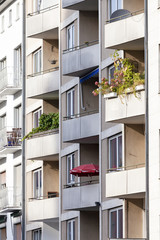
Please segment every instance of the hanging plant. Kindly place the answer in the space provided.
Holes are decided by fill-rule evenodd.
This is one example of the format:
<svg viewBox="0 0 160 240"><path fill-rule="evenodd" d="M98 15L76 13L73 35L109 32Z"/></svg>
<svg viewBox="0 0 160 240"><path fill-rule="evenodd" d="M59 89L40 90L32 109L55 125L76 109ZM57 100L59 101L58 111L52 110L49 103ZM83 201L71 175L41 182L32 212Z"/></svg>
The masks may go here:
<svg viewBox="0 0 160 240"><path fill-rule="evenodd" d="M103 77L101 82L102 83L100 83L96 81L95 84L97 87L97 89L96 89L92 92L94 96L97 96L101 91L102 95L112 92L114 92L116 93L122 97L128 93L128 89L132 92L134 93L135 97L137 97L136 92L136 86L141 85L143 85L145 82L145 78L144 73L139 73L134 71L135 68L128 58L123 58L125 59L120 58L118 53L116 50L114 54L113 55L114 65L115 71L114 69L114 74L113 78L109 81L108 79L104 78Z"/></svg>

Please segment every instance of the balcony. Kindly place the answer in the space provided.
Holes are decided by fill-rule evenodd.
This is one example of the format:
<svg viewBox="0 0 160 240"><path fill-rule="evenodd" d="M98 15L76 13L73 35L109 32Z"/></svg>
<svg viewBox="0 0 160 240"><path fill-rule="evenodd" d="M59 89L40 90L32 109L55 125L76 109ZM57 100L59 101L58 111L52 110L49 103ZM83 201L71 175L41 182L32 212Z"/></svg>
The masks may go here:
<svg viewBox="0 0 160 240"><path fill-rule="evenodd" d="M22 88L22 77L21 72L17 71L12 67L6 67L0 71L0 100L5 100L5 96L8 95L12 95L21 90Z"/></svg>
<svg viewBox="0 0 160 240"><path fill-rule="evenodd" d="M55 5L55 1L50 1L50 2L49 6L45 6L45 8L39 10L39 11L31 13L27 15L27 37L31 37L43 39L58 39L58 35L59 19L59 7L58 3L56 4ZM51 3L53 4L51 7ZM54 19L53 17L54 15Z"/></svg>
<svg viewBox="0 0 160 240"><path fill-rule="evenodd" d="M88 11L94 11L98 10L98 1L96 0L62 0L62 8L70 9L75 10L83 11L85 10L86 12L86 8Z"/></svg>
<svg viewBox="0 0 160 240"><path fill-rule="evenodd" d="M69 187L65 186L68 188L63 189L63 209L65 210L69 210L74 209L79 210L83 208L96 208L96 202L99 202L99 184L91 184L90 185L88 181L88 185L84 185L83 187L83 183L79 184L72 185ZM94 183L94 181L92 182Z"/></svg>
<svg viewBox="0 0 160 240"><path fill-rule="evenodd" d="M34 134L31 138L27 139L27 159L30 160L34 160L34 159L38 160L42 160L46 161L51 160L51 161L58 160L59 148L59 130L55 129L53 130L49 130L47 131Z"/></svg>
<svg viewBox="0 0 160 240"><path fill-rule="evenodd" d="M41 99L58 99L59 91L59 71L58 66L57 68L53 68L42 72L30 75L28 75L27 84L27 96L28 98Z"/></svg>
<svg viewBox="0 0 160 240"><path fill-rule="evenodd" d="M8 188L1 189L0 192L0 213L4 213L13 212L19 210L21 210L22 197L21 192L21 188L20 188L6 187Z"/></svg>
<svg viewBox="0 0 160 240"><path fill-rule="evenodd" d="M48 222L46 221L58 222L59 214L59 197L52 197L54 198L49 198L45 199L45 198L34 200L28 202L28 221L33 222Z"/></svg>
<svg viewBox="0 0 160 240"><path fill-rule="evenodd" d="M140 85L138 86L137 87L137 97L135 97L133 93L128 93L124 98L116 97L118 96L114 94L116 93L111 93L104 95L105 101L105 121L108 122L122 123L129 124L144 124L145 120L145 95L144 86Z"/></svg>
<svg viewBox="0 0 160 240"><path fill-rule="evenodd" d="M108 198L112 197L125 198L143 198L145 193L145 169L144 164L141 164L139 165L125 168L129 170L124 170L120 171L120 169L116 169L118 170L116 171L113 169L108 170L108 173L106 175L106 197Z"/></svg>
<svg viewBox="0 0 160 240"><path fill-rule="evenodd" d="M21 149L21 143L22 135L21 128L20 128L7 127L0 130L0 152L2 155L5 154L10 154L14 153L19 150Z"/></svg>
<svg viewBox="0 0 160 240"><path fill-rule="evenodd" d="M98 143L99 127L99 113L96 111L91 111L89 112L82 113L80 114L76 114L73 116L68 117L64 117L64 120L62 124L63 134L63 142L70 142L85 143L89 142L90 143Z"/></svg>
<svg viewBox="0 0 160 240"><path fill-rule="evenodd" d="M110 19L105 26L105 48L117 49L122 50L143 50L144 48L144 16L143 9L139 11L119 16L115 18Z"/></svg>
<svg viewBox="0 0 160 240"><path fill-rule="evenodd" d="M98 41L94 41L92 42L88 42L80 46L79 46L69 49L63 51L62 60L63 69L62 70L63 75L79 77L86 75L89 71L90 72L99 66L99 46Z"/></svg>

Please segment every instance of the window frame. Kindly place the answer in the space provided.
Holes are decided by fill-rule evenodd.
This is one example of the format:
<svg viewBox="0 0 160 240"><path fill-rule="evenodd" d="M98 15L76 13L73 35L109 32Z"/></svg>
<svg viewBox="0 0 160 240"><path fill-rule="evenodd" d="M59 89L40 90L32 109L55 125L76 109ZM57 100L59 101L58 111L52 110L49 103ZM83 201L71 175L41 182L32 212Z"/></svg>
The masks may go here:
<svg viewBox="0 0 160 240"><path fill-rule="evenodd" d="M112 80L111 75L111 70L114 69L115 71L115 67L113 63L112 65L109 66L108 71L108 75L109 85L111 82L111 78Z"/></svg>
<svg viewBox="0 0 160 240"><path fill-rule="evenodd" d="M41 72L42 70L42 49L40 48L34 52L33 55L33 74L37 74ZM37 59L37 64L36 61L36 54L38 56Z"/></svg>
<svg viewBox="0 0 160 240"><path fill-rule="evenodd" d="M70 174L70 170L74 168L75 166L75 155L76 154L72 153L68 155L67 156L67 182L68 186L70 183L71 185L75 183L75 176ZM70 160L70 164L69 162Z"/></svg>
<svg viewBox="0 0 160 240"><path fill-rule="evenodd" d="M18 106L14 107L14 126L17 128L22 128L22 106L20 103Z"/></svg>
<svg viewBox="0 0 160 240"><path fill-rule="evenodd" d="M121 155L122 159L122 166L119 166L119 154L118 156L119 149L118 138L121 137L122 139L122 147L121 151L123 148L123 138L122 133L118 133L120 134L117 134L113 136L109 137L108 142L109 140L109 169L111 169L111 151L110 153L111 140L116 139L116 152L117 150L116 159L116 166L115 171L118 170L122 170L123 164L123 150L122 153L122 157ZM111 171L113 171L112 169Z"/></svg>
<svg viewBox="0 0 160 240"><path fill-rule="evenodd" d="M7 115L5 112L4 114L0 116L0 128L1 130L5 128L7 123Z"/></svg>
<svg viewBox="0 0 160 240"><path fill-rule="evenodd" d="M12 14L12 9L10 9L8 13L9 13L9 23L8 27L11 27L12 25L13 17L12 19L13 12Z"/></svg>
<svg viewBox="0 0 160 240"><path fill-rule="evenodd" d="M42 114L42 107L38 108L37 110L33 111L33 128L37 128L39 125L39 119ZM38 122L38 125L36 125L36 121L35 117L36 113L38 113L37 117L38 115L38 120L37 118Z"/></svg>
<svg viewBox="0 0 160 240"><path fill-rule="evenodd" d="M111 1L113 0L108 0L108 11L109 19L113 13L119 9L123 9L123 0L121 0L121 8L118 8L118 4L119 0L115 0L117 1L117 9L113 12L111 12Z"/></svg>
<svg viewBox="0 0 160 240"><path fill-rule="evenodd" d="M122 206L120 207L114 208L109 210L109 237L110 239L115 238L123 238L123 207ZM116 231L117 229L117 236L116 237L112 237L111 234L111 214L112 212L116 212L117 214L117 220L116 224L117 228ZM119 215L119 210L122 210L122 236L119 236L119 220L118 213Z"/></svg>
<svg viewBox="0 0 160 240"><path fill-rule="evenodd" d="M72 220L67 221L67 240L75 240L75 219L70 219ZM71 224L71 234L70 236L69 224Z"/></svg>
<svg viewBox="0 0 160 240"><path fill-rule="evenodd" d="M75 39L75 28L74 23L73 23L69 25L66 30L67 30L67 49L70 51L72 51L75 46L75 41L74 43ZM71 29L71 33L70 31L71 35L70 40L71 38L71 44L69 42L69 34L68 34L70 29ZM69 46L71 45L71 47Z"/></svg>
<svg viewBox="0 0 160 240"><path fill-rule="evenodd" d="M18 46L18 47L14 49L14 80L15 80L17 85L20 85L22 78L22 52L21 45Z"/></svg>
<svg viewBox="0 0 160 240"><path fill-rule="evenodd" d="M1 59L0 62L0 71L4 70L7 66L7 58L5 57Z"/></svg>
<svg viewBox="0 0 160 240"><path fill-rule="evenodd" d="M1 32L2 34L5 30L5 18L4 14L1 18Z"/></svg>
<svg viewBox="0 0 160 240"><path fill-rule="evenodd" d="M67 117L71 117L72 118L74 116L75 112L74 107L75 109L75 89L73 88L68 91L67 92L67 102L66 100L67 104ZM70 103L70 107L69 104L69 94L71 94ZM69 114L69 110L70 108L70 112Z"/></svg>
<svg viewBox="0 0 160 240"><path fill-rule="evenodd" d="M18 21L20 18L20 4L19 1L16 5L16 19L14 20Z"/></svg>
<svg viewBox="0 0 160 240"><path fill-rule="evenodd" d="M38 234L38 240L41 240L42 238L42 229L41 228L37 228L39 229L32 230L32 239L35 240L35 239L34 235L36 231Z"/></svg>
<svg viewBox="0 0 160 240"><path fill-rule="evenodd" d="M41 198L43 194L42 187L42 168L40 168L33 171L33 198L38 199L40 199ZM38 187L38 194L36 194L36 190L35 185L36 184L35 181L35 177L34 177L37 172L38 174L38 185L37 183Z"/></svg>

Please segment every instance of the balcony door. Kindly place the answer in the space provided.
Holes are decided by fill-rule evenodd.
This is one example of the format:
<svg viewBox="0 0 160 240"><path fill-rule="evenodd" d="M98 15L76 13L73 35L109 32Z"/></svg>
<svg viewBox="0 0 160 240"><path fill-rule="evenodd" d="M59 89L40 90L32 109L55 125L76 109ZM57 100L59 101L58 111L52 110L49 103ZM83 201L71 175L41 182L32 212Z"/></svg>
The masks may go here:
<svg viewBox="0 0 160 240"><path fill-rule="evenodd" d="M19 86L21 84L21 80L22 66L21 50L21 47L19 47L15 49L14 52L14 78L16 86Z"/></svg>
<svg viewBox="0 0 160 240"><path fill-rule="evenodd" d="M112 239L123 238L123 212L122 207L114 209L113 209L109 211L109 238Z"/></svg>
<svg viewBox="0 0 160 240"><path fill-rule="evenodd" d="M33 73L38 73L42 71L42 52L40 48L38 51L37 49L37 51L33 53Z"/></svg>
<svg viewBox="0 0 160 240"><path fill-rule="evenodd" d="M121 169L122 165L122 134L119 134L109 138L109 169L112 170L117 170Z"/></svg>
<svg viewBox="0 0 160 240"><path fill-rule="evenodd" d="M67 49L72 50L73 50L74 44L74 24L72 24L68 26L67 29Z"/></svg>
<svg viewBox="0 0 160 240"><path fill-rule="evenodd" d="M42 197L42 171L43 170L39 169L33 172L33 197L36 199Z"/></svg>
<svg viewBox="0 0 160 240"><path fill-rule="evenodd" d="M109 15L111 16L113 12L114 12L119 9L123 9L121 8L123 7L122 0L109 0Z"/></svg>
<svg viewBox="0 0 160 240"><path fill-rule="evenodd" d="M71 220L67 222L67 240L75 240L75 220Z"/></svg>
<svg viewBox="0 0 160 240"><path fill-rule="evenodd" d="M74 97L74 89L71 89L71 90L67 92L67 116L69 117L73 117L74 113L74 100L75 102Z"/></svg>

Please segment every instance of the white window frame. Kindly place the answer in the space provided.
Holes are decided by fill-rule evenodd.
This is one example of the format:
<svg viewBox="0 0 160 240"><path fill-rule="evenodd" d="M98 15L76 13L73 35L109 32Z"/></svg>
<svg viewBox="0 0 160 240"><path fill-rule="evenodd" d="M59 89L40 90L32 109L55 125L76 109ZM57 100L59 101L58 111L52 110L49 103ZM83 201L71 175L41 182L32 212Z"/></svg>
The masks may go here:
<svg viewBox="0 0 160 240"><path fill-rule="evenodd" d="M111 70L114 69L115 69L115 67L113 63L108 69L108 76L109 74L108 80L109 78L109 85L111 82L111 78L112 80L111 75Z"/></svg>
<svg viewBox="0 0 160 240"><path fill-rule="evenodd" d="M17 106L14 108L14 117L15 115L14 120L15 122L14 126L17 128L22 128L22 105L21 104Z"/></svg>
<svg viewBox="0 0 160 240"><path fill-rule="evenodd" d="M0 71L4 70L7 66L7 60L5 56L4 58L0 60Z"/></svg>
<svg viewBox="0 0 160 240"><path fill-rule="evenodd" d="M39 49L33 53L33 73L36 73L34 74L39 73L42 71L42 49L41 48ZM36 54L37 56L37 64L36 61Z"/></svg>
<svg viewBox="0 0 160 240"><path fill-rule="evenodd" d="M38 240L41 240L42 238L42 229L40 228L38 229L36 229L32 231L32 239L35 240L34 235L37 231L38 234ZM36 238L36 240L37 240L37 239Z"/></svg>
<svg viewBox="0 0 160 240"><path fill-rule="evenodd" d="M118 139L121 135L122 138L122 133L118 134L117 134L111 137L109 137L109 169L111 169L111 157L110 150L111 140L116 139L116 148L117 152L116 161L116 165L117 165L115 170L122 170L123 162L123 150L122 153L122 166L119 166L119 162L118 149L119 151ZM122 150L123 148L123 137L122 139Z"/></svg>
<svg viewBox="0 0 160 240"><path fill-rule="evenodd" d="M70 170L74 168L75 166L75 154L73 153L67 156L67 184L74 184L75 182L75 176L71 174L70 175Z"/></svg>
<svg viewBox="0 0 160 240"><path fill-rule="evenodd" d="M108 14L109 18L110 18L113 12L111 14L111 1L113 0L108 0ZM117 11L119 9L123 9L123 0L121 0L121 5L121 8L117 8ZM117 2L118 4L118 1L120 1L120 0L118 0L117 0Z"/></svg>
<svg viewBox="0 0 160 240"><path fill-rule="evenodd" d="M33 171L33 198L37 198L35 199L41 198L43 194L41 193L43 192L42 189L42 168L40 168L38 169ZM34 177L37 172L38 174L38 194L36 194L35 183L36 185L35 181L35 177ZM40 185L41 183L41 187Z"/></svg>
<svg viewBox="0 0 160 240"><path fill-rule="evenodd" d="M39 12L41 9L42 0L33 0L33 12Z"/></svg>
<svg viewBox="0 0 160 240"><path fill-rule="evenodd" d="M37 128L39 126L39 119L42 114L42 108L40 108L38 109L33 112L33 128ZM38 113L37 117L38 115L38 119L37 118L36 120L36 114ZM38 120L38 125L36 125L36 124L37 121Z"/></svg>
<svg viewBox="0 0 160 240"><path fill-rule="evenodd" d="M75 41L74 43L75 39L75 30L74 23L70 24L67 28L67 49L70 51L72 51L75 45ZM71 43L69 43L69 31L71 30L70 34L71 32L70 40L71 38Z"/></svg>
<svg viewBox="0 0 160 240"><path fill-rule="evenodd" d="M18 47L14 49L14 80L16 81L16 85L19 86L21 84L22 72L22 57L21 53L22 54L21 50L21 46L18 46Z"/></svg>
<svg viewBox="0 0 160 240"><path fill-rule="evenodd" d="M6 127L7 117L6 113L1 116L0 117L0 129L4 129Z"/></svg>
<svg viewBox="0 0 160 240"><path fill-rule="evenodd" d="M9 23L8 27L11 27L12 25L12 9L10 9L9 12Z"/></svg>
<svg viewBox="0 0 160 240"><path fill-rule="evenodd" d="M73 219L68 221L67 222L67 240L75 240L75 220ZM71 236L70 233L69 224L71 227Z"/></svg>
<svg viewBox="0 0 160 240"><path fill-rule="evenodd" d="M111 235L111 213L113 212L117 212L117 234L116 238L120 238L118 237L122 238L119 236L119 226L118 228L119 224L118 211L121 210L122 210L122 226L123 224L123 207L120 207L116 208L109 210L109 238L113 239L111 238L113 238ZM123 228L122 230L122 236L123 234ZM123 236L122 237L123 239Z"/></svg>
<svg viewBox="0 0 160 240"><path fill-rule="evenodd" d="M19 1L16 5L16 21L20 19L20 4Z"/></svg>
<svg viewBox="0 0 160 240"><path fill-rule="evenodd" d="M2 34L5 30L5 19L4 14L1 18L1 32Z"/></svg>
<svg viewBox="0 0 160 240"><path fill-rule="evenodd" d="M75 101L75 89L74 88L68 91L67 92L67 116L70 117L74 117L75 111L74 113ZM70 99L70 104L69 101L69 94L71 96ZM70 113L69 111L70 108Z"/></svg>

